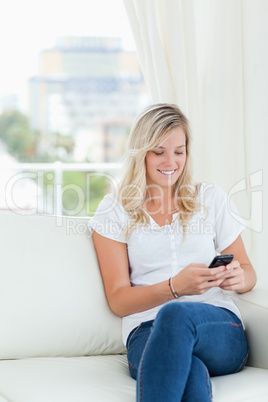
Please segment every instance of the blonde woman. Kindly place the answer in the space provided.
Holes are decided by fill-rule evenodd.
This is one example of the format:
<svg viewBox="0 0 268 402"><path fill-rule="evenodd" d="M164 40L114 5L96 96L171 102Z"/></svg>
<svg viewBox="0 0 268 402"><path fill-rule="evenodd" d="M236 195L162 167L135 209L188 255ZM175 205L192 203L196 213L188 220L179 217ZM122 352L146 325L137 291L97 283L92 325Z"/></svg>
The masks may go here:
<svg viewBox="0 0 268 402"><path fill-rule="evenodd" d="M137 119L130 134L124 170L124 176L117 195L108 195L102 200L94 217L90 222L108 303L115 314L123 318L123 339L127 348L130 375L137 380L137 401L175 401L212 401L210 376L223 375L240 371L246 363L248 350L239 310L223 290L232 290L243 293L252 289L256 282L256 275L245 250L241 236L243 227L230 212L236 210L227 196L218 186L205 184L192 185L190 151L191 143L188 121L175 104L157 104L146 108ZM223 254L234 254L234 260L226 266L221 265L215 268L207 268L216 253Z"/></svg>

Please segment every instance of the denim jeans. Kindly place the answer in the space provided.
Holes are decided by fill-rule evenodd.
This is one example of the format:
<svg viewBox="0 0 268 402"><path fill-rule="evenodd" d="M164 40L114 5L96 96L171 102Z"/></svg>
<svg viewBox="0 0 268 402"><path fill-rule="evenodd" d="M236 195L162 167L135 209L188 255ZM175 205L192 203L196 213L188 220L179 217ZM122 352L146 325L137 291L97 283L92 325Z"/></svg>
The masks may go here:
<svg viewBox="0 0 268 402"><path fill-rule="evenodd" d="M203 303L183 302L173 302L165 305L159 312L155 320L145 322L141 324L130 333L127 340L128 360L130 373L133 378L137 380L137 402L201 402L212 401L212 390L210 376L224 375L240 371L245 365L248 354L248 347L243 327L239 318L229 310Z"/></svg>

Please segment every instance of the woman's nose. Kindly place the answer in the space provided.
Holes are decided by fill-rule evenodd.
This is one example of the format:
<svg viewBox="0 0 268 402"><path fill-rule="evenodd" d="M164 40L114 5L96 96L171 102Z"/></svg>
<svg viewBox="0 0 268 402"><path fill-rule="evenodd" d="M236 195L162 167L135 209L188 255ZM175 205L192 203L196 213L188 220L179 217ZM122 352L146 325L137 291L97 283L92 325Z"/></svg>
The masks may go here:
<svg viewBox="0 0 268 402"><path fill-rule="evenodd" d="M164 164L167 165L171 166L171 168L174 164L174 154L172 153L166 153L165 158Z"/></svg>

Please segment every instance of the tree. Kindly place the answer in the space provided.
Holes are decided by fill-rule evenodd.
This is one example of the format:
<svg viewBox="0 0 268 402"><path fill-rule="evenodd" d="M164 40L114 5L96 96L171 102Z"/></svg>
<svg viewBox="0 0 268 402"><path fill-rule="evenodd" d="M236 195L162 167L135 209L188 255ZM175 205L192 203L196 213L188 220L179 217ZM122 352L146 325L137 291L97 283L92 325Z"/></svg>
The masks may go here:
<svg viewBox="0 0 268 402"><path fill-rule="evenodd" d="M27 116L18 111L14 110L15 111L7 111L0 115L0 136L1 140L5 143L7 147L7 151L21 162L27 161L31 161L35 154L38 141L39 137L39 133L31 129L28 120Z"/></svg>

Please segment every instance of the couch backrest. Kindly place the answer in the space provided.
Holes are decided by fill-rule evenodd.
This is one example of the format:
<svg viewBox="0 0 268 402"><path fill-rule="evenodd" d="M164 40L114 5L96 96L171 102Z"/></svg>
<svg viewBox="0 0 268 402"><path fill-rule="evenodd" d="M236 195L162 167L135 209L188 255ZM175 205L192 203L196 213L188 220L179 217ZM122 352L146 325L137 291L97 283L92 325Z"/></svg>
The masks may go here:
<svg viewBox="0 0 268 402"><path fill-rule="evenodd" d="M0 242L1 246L0 279L0 359L42 356L76 356L96 354L110 354L124 352L121 336L121 319L115 316L110 310L106 300L92 238L87 226L88 219L78 218L32 215L20 215L13 212L0 212Z"/></svg>

